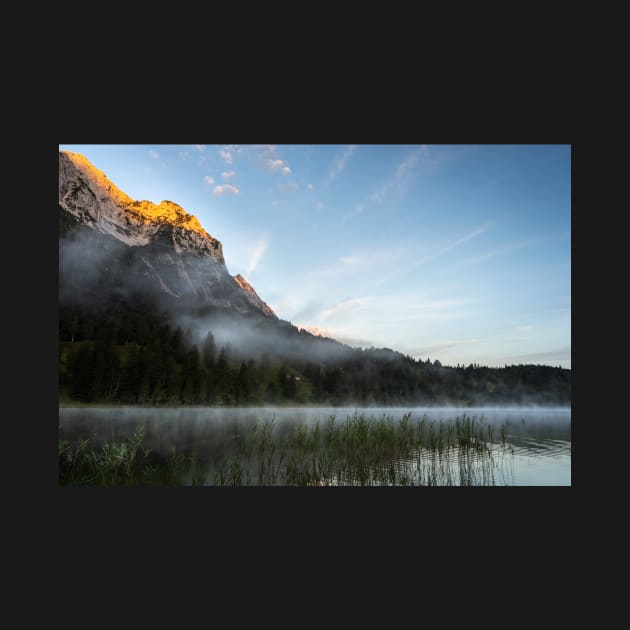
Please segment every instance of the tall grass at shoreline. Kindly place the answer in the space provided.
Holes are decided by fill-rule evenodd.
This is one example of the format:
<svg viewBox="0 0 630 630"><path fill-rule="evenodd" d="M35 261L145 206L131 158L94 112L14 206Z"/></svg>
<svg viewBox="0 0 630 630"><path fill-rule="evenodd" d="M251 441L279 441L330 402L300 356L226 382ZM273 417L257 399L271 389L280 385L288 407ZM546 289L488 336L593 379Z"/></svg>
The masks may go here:
<svg viewBox="0 0 630 630"><path fill-rule="evenodd" d="M265 486L428 485L496 485L497 469L510 455L503 427L500 440L495 438L495 428L474 417L463 415L446 422L428 422L426 418L413 422L409 413L396 421L393 417L371 418L356 413L340 423L333 415L325 424L276 426L275 419L246 427L235 425L207 445L206 453L169 451L166 455L144 448L145 432L141 427L128 439L96 446L85 439L70 443L64 440L59 444L60 485L208 485L231 486L254 485Z"/></svg>

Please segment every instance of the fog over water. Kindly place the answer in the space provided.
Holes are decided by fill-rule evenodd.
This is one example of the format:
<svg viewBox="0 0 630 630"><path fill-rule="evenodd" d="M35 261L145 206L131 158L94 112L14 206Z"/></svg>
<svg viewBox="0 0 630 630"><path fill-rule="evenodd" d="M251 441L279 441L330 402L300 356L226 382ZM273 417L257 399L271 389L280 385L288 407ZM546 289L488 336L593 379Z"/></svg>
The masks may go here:
<svg viewBox="0 0 630 630"><path fill-rule="evenodd" d="M497 478L498 485L571 485L571 408L513 407L375 407L369 408L347 407L267 407L245 408L195 407L160 408L142 407L113 407L95 408L65 407L59 409L59 438L73 441L88 438L96 445L129 438L137 428L144 428L146 447L165 454L173 450L184 453L196 452L210 460L225 456L234 437L267 423L280 438L291 434L300 424L325 426L332 418L339 426L361 415L374 421L389 418L397 422L407 414L411 422L446 423L465 416L495 428L495 441L499 444L503 435L511 453L509 463Z"/></svg>

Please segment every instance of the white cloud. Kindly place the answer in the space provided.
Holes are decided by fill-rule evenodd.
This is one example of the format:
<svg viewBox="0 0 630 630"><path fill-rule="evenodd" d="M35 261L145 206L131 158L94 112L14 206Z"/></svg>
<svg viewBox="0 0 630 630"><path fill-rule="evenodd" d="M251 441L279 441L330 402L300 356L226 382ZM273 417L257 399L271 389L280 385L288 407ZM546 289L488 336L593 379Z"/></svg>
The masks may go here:
<svg viewBox="0 0 630 630"><path fill-rule="evenodd" d="M523 325L525 326L521 326L517 327L517 330L522 331L530 331L534 329L534 326L532 325Z"/></svg>
<svg viewBox="0 0 630 630"><path fill-rule="evenodd" d="M199 152L204 152L206 149L206 145L200 144L196 144L192 146Z"/></svg>
<svg viewBox="0 0 630 630"><path fill-rule="evenodd" d="M213 194L218 195L222 195L227 193L234 194L239 194L240 190L236 186L230 184L226 184L222 185L216 185L213 191Z"/></svg>
<svg viewBox="0 0 630 630"><path fill-rule="evenodd" d="M274 207L286 206L287 204L287 202L282 200L275 200L271 202Z"/></svg>
<svg viewBox="0 0 630 630"><path fill-rule="evenodd" d="M345 169L348 161L356 149L356 145L348 145L341 155L337 156L329 168L327 184L330 185L335 178Z"/></svg>
<svg viewBox="0 0 630 630"><path fill-rule="evenodd" d="M308 185L307 183L307 188L308 190L312 190L314 189L313 184L309 183Z"/></svg>
<svg viewBox="0 0 630 630"><path fill-rule="evenodd" d="M263 148L263 151L261 155L265 166L270 170L284 175L288 175L292 172L287 162L279 157L276 145L254 145Z"/></svg>
<svg viewBox="0 0 630 630"><path fill-rule="evenodd" d="M284 160L278 158L274 159L266 159L266 165L270 170L279 172L285 175L291 173L291 170Z"/></svg>
<svg viewBox="0 0 630 630"><path fill-rule="evenodd" d="M315 205L315 210L319 212L320 211L325 207L324 203L320 202L317 202Z"/></svg>
<svg viewBox="0 0 630 630"><path fill-rule="evenodd" d="M215 183L215 181L213 177L208 175L203 177L203 180L206 184L211 185Z"/></svg>
<svg viewBox="0 0 630 630"><path fill-rule="evenodd" d="M251 274L255 270L263 255L267 249L269 244L267 239L263 237L258 240L255 245L251 252L249 262L247 267L246 274Z"/></svg>
<svg viewBox="0 0 630 630"><path fill-rule="evenodd" d="M186 151L180 151L179 154L180 158L185 161L191 159L192 156L190 152Z"/></svg>
<svg viewBox="0 0 630 630"><path fill-rule="evenodd" d="M232 170L228 171L225 171L221 173L221 175L224 179L228 179L233 178L236 174L236 172Z"/></svg>
<svg viewBox="0 0 630 630"><path fill-rule="evenodd" d="M150 156L151 157L156 160L159 160L159 155L157 151L153 150L149 150L148 153Z"/></svg>
<svg viewBox="0 0 630 630"><path fill-rule="evenodd" d="M230 151L226 149L221 149L219 152L220 157L228 164L230 165L234 162L233 161L232 155Z"/></svg>

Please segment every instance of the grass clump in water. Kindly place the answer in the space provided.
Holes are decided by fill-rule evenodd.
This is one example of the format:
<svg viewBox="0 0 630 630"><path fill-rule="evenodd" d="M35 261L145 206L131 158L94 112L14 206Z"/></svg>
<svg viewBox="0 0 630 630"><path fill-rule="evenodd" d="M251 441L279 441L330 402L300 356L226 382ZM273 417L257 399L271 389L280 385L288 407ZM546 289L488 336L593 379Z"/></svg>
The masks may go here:
<svg viewBox="0 0 630 630"><path fill-rule="evenodd" d="M163 485L204 485L207 475L206 466L194 452L190 457L177 452L173 449L169 455L164 456L143 447L144 429L137 429L131 438L117 442L110 442L98 447L91 446L89 438L73 443L61 440L59 444L59 485L116 486Z"/></svg>

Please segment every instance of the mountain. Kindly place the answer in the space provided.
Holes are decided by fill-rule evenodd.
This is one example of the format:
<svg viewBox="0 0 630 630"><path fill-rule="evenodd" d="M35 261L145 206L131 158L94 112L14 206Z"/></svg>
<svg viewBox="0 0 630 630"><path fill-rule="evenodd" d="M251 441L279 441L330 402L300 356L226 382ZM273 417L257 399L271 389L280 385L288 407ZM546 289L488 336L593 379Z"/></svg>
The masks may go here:
<svg viewBox="0 0 630 630"><path fill-rule="evenodd" d="M144 296L159 301L161 306L183 312L192 308L213 307L226 308L245 315L255 313L273 319L278 318L271 308L263 301L244 277L230 275L224 260L221 242L212 236L202 227L197 218L172 201L164 200L157 204L144 200L134 200L121 190L80 153L59 152L60 270L60 298L62 302L89 297L105 301L114 297Z"/></svg>
<svg viewBox="0 0 630 630"><path fill-rule="evenodd" d="M272 309L264 302L260 298L254 289L242 275L238 274L233 277L236 282L247 295L250 303L261 310L262 312L271 317L276 317L276 316Z"/></svg>
<svg viewBox="0 0 630 630"><path fill-rule="evenodd" d="M278 318L243 276L228 273L221 242L203 229L197 218L172 201L134 201L80 154L59 152L59 292L60 396L71 401L135 404L363 404L489 404L512 403L557 405L570 403L571 371L547 366L510 366L505 368L449 367L413 359L387 348L358 350L300 328Z"/></svg>

